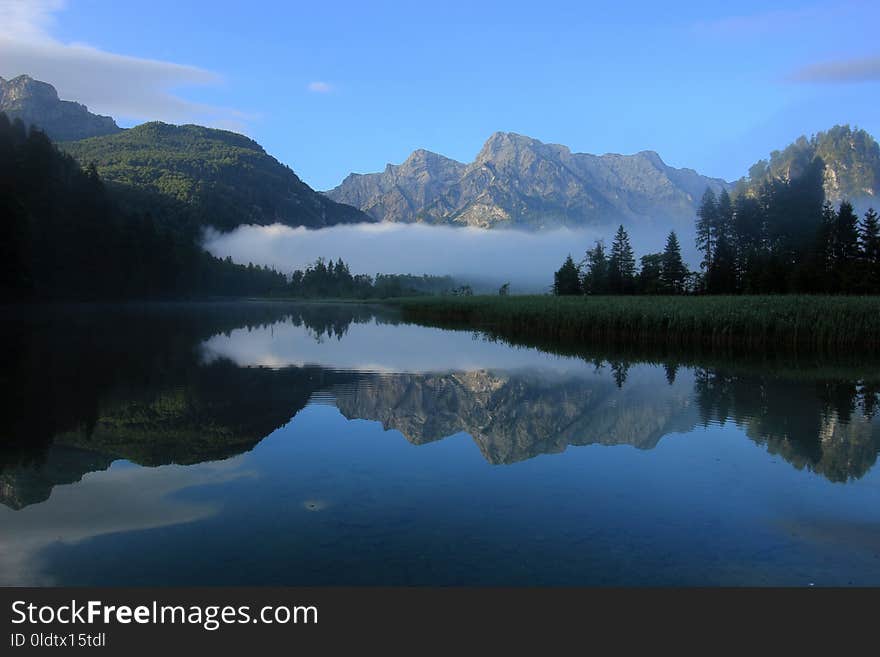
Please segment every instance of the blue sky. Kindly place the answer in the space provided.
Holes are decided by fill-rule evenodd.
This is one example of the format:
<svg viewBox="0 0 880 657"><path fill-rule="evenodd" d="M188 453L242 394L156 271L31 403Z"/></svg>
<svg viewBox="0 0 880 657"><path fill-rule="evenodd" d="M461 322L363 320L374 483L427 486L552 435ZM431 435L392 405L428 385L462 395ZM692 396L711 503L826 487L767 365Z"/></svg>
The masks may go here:
<svg viewBox="0 0 880 657"><path fill-rule="evenodd" d="M54 83L62 94L131 124L150 118L207 123L246 132L318 190L335 186L347 173L376 171L421 147L469 162L492 131L512 131L593 153L655 150L671 165L692 167L703 173L734 180L754 161L797 137L841 123L857 124L880 137L880 47L876 39L880 3L862 2L651 2L457 2L231 2L68 0L0 0L0 65L0 76L26 72Z"/></svg>

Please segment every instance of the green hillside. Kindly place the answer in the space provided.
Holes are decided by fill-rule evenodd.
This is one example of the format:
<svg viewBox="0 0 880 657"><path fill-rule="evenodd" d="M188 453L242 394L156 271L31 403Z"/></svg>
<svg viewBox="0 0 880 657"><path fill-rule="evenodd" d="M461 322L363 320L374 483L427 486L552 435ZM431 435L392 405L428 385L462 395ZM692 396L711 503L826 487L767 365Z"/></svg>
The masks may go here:
<svg viewBox="0 0 880 657"><path fill-rule="evenodd" d="M152 121L117 134L64 143L61 147L86 166L93 162L102 178L117 185L133 209L154 211L157 194L165 199L164 205L175 206L198 225L211 225L222 230L230 230L241 224L269 225L276 222L292 226L319 227L372 220L355 208L334 202L313 190L299 179L292 170L267 154L259 144L241 134L193 125L176 126Z"/></svg>

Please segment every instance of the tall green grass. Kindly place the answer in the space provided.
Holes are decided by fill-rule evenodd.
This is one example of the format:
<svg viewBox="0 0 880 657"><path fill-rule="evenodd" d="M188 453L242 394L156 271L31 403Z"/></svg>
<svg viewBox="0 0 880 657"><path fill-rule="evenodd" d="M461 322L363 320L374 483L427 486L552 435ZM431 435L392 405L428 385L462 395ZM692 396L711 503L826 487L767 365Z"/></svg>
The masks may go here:
<svg viewBox="0 0 880 657"><path fill-rule="evenodd" d="M688 348L725 348L848 353L875 353L880 351L880 297L804 296L631 296L624 297L476 296L472 297L430 297L395 300L406 320L486 330L496 336L581 344L633 344Z"/></svg>

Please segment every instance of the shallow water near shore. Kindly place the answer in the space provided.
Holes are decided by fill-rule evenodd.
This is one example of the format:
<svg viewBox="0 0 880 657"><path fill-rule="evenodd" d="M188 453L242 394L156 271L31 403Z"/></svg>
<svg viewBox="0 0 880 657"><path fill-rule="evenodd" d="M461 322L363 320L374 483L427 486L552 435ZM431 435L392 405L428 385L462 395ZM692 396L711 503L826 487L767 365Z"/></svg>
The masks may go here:
<svg viewBox="0 0 880 657"><path fill-rule="evenodd" d="M843 367L798 371L693 361L648 363L594 354L589 360L483 339L479 334L404 324L393 310L359 305L260 303L220 303L5 309L0 325L4 342L2 440L0 444L0 584L10 585L880 585L880 408L877 381Z"/></svg>

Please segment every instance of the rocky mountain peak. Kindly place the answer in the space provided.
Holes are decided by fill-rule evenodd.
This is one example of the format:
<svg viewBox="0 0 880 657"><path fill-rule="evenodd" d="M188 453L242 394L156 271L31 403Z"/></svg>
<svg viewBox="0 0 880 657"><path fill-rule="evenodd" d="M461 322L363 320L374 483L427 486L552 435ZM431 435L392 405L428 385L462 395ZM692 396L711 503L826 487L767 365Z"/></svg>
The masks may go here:
<svg viewBox="0 0 880 657"><path fill-rule="evenodd" d="M47 83L36 80L27 75L21 75L6 81L0 78L0 106L10 106L30 102L58 102L59 98L57 92L53 86Z"/></svg>
<svg viewBox="0 0 880 657"><path fill-rule="evenodd" d="M665 163L657 152L652 150L644 150L637 153L637 157L638 156L644 159L650 163L654 166L660 169L665 169L667 165Z"/></svg>
<svg viewBox="0 0 880 657"><path fill-rule="evenodd" d="M86 106L76 102L60 100L57 91L51 84L37 80L27 75L20 75L7 81L0 78L0 112L6 113L10 119L20 119L27 125L34 125L46 132L55 141L72 141L97 136L113 134L121 130L112 118L91 113Z"/></svg>
<svg viewBox="0 0 880 657"><path fill-rule="evenodd" d="M554 155L558 152L571 153L566 147L552 144L546 144L530 137L510 132L496 132L487 139L477 157L475 163L494 161L515 160L526 154Z"/></svg>
<svg viewBox="0 0 880 657"><path fill-rule="evenodd" d="M434 170L445 167L465 166L456 161L436 153L423 149L417 149L400 165L399 169L404 170ZM393 168L395 165L388 165Z"/></svg>

